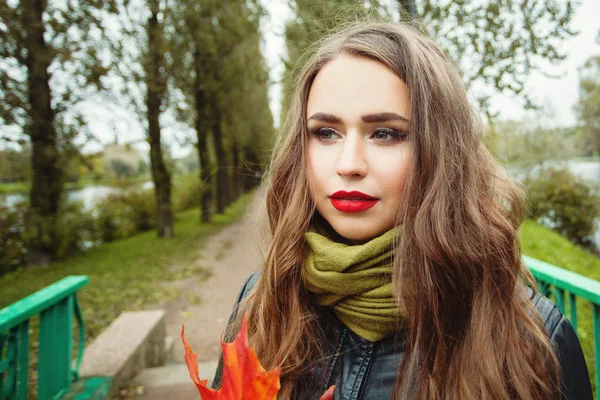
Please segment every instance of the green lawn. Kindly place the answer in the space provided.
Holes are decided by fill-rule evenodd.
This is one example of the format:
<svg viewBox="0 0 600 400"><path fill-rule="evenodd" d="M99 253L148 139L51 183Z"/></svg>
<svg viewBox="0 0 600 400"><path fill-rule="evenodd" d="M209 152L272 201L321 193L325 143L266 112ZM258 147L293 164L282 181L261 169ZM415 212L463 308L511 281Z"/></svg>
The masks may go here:
<svg viewBox="0 0 600 400"><path fill-rule="evenodd" d="M595 280L600 281L600 259L582 248L574 245L560 235L531 221L525 221L520 230L520 235L523 253L529 256L555 265ZM595 391L594 373L595 374L592 311L591 303L577 299L578 333L586 359L592 385Z"/></svg>

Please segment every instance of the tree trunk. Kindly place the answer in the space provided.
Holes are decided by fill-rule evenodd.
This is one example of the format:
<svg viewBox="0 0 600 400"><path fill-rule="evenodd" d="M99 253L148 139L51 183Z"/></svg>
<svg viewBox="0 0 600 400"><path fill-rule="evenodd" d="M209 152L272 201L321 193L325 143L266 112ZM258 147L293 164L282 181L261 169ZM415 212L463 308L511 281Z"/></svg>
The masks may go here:
<svg viewBox="0 0 600 400"><path fill-rule="evenodd" d="M218 110L214 115L213 125L213 129L212 129L215 147L215 153L217 165L216 182L216 207L217 213L223 213L226 207L230 202L230 183L227 165L227 151L223 139L223 134L222 130L219 106L215 103L215 109Z"/></svg>
<svg viewBox="0 0 600 400"><path fill-rule="evenodd" d="M207 124L208 116L206 111L207 107L207 100L206 91L203 87L202 78L202 69L201 56L197 50L194 52L195 61L196 77L194 87L195 92L196 120L195 126L197 137L196 143L200 162L200 174L199 178L201 183L200 208L200 221L205 223L212 221L212 197L211 172L208 147L208 128Z"/></svg>
<svg viewBox="0 0 600 400"><path fill-rule="evenodd" d="M22 0L24 26L27 31L24 42L27 52L26 62L28 74L28 93L31 123L28 130L32 145L32 182L30 194L30 211L28 221L28 263L33 265L46 264L52 260L57 244L57 225L62 189L62 169L60 165L60 155L57 143L58 139L55 127L55 116L52 108L48 69L52 60L51 52L44 40L44 30L43 15L46 5L46 0Z"/></svg>
<svg viewBox="0 0 600 400"><path fill-rule="evenodd" d="M159 10L158 1L154 0L151 4L151 15L148 21L148 45L149 57L146 65L147 79L147 99L148 141L150 145L150 153L151 169L154 183L157 218L157 233L159 237L174 237L171 197L171 178L163 158L161 143L161 132L159 120L162 98L166 89L164 79L161 74L160 69L163 63L163 56L161 48L162 31L157 18Z"/></svg>

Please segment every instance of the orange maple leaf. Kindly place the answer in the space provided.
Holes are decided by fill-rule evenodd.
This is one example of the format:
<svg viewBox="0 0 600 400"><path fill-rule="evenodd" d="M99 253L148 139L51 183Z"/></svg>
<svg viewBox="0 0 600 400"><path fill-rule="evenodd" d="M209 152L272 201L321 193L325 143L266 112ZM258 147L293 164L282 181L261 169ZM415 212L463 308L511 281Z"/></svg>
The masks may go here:
<svg viewBox="0 0 600 400"><path fill-rule="evenodd" d="M279 379L281 368L276 368L267 372L260 363L254 351L248 347L247 328L247 316L244 316L240 332L232 343L228 344L221 341L224 365L222 379L222 385L220 389L216 390L206 387L207 380L201 380L198 375L198 367L197 354L193 352L185 337L183 324L181 335L185 350L185 360L191 378L198 390L202 400L276 400L280 387ZM320 400L333 400L333 391L336 386L331 386Z"/></svg>

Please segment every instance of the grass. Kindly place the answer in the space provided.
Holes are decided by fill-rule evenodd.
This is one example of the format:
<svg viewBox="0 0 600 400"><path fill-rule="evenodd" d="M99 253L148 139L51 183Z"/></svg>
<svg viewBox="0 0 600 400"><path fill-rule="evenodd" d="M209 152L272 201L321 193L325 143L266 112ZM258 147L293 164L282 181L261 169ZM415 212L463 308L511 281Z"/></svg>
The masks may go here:
<svg viewBox="0 0 600 400"><path fill-rule="evenodd" d="M520 236L523 254L555 265L592 279L600 281L600 259L582 248L573 244L559 234L528 220L521 226ZM578 334L586 360L592 386L595 392L595 373L594 336L592 318L592 307L591 303L578 298L577 305Z"/></svg>

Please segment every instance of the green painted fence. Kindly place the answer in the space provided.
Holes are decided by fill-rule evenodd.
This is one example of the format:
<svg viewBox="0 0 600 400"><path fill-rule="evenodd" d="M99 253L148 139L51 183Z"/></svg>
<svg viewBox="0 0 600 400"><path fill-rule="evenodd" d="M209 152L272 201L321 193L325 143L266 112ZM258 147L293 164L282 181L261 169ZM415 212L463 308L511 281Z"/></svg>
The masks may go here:
<svg viewBox="0 0 600 400"><path fill-rule="evenodd" d="M577 308L582 309L581 301L591 303L593 326L593 358L586 353L586 358L593 360L595 372L595 388L600 387L600 282L530 257L523 256L523 261L532 273L538 283L539 288L542 293L553 300L561 312L567 316L573 327L580 337L583 346L583 340L578 329L580 322L587 322L579 319Z"/></svg>
<svg viewBox="0 0 600 400"><path fill-rule="evenodd" d="M72 383L79 380L78 371L82 359L85 341L85 330L82 314L78 304L76 294L79 289L88 284L89 280L87 276L69 276L5 308L0 311L0 400L27 400L29 389L30 318L40 314L37 392L37 398L41 400L71 398L81 399L92 398L71 393ZM97 392L91 386L106 386L106 379L94 379L93 382L78 383L77 387L82 387L90 393ZM79 332L79 339L77 347L77 357L73 366L73 335L75 319Z"/></svg>

